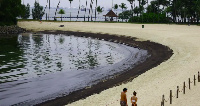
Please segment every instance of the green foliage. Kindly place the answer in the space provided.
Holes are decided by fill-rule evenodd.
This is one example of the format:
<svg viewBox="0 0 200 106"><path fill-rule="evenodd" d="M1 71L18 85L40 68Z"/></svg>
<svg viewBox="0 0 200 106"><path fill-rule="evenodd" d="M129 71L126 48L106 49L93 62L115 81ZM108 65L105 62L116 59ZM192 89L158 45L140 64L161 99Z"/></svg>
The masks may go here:
<svg viewBox="0 0 200 106"><path fill-rule="evenodd" d="M103 11L103 7L98 6L97 9L98 14L102 13Z"/></svg>
<svg viewBox="0 0 200 106"><path fill-rule="evenodd" d="M182 22L186 22L186 18L189 18L187 19L191 21L188 22L194 22L192 21L197 20L197 24L198 23L200 14L200 9L199 11L200 5L200 0L173 0L168 6L167 10L166 8L167 12L169 12L171 17L173 18L173 22L178 22L178 21L177 17L181 16L182 20L181 18Z"/></svg>
<svg viewBox="0 0 200 106"><path fill-rule="evenodd" d="M140 10L138 6L137 6L133 9L133 13L136 14L137 14L137 17L140 12Z"/></svg>
<svg viewBox="0 0 200 106"><path fill-rule="evenodd" d="M118 8L118 4L115 4L114 7L115 10L119 9Z"/></svg>
<svg viewBox="0 0 200 106"><path fill-rule="evenodd" d="M27 6L24 5L25 12L23 16L22 14L22 19L28 19L30 15L30 5L28 3Z"/></svg>
<svg viewBox="0 0 200 106"><path fill-rule="evenodd" d="M122 9L123 12L123 9L127 9L127 7L125 3L120 3L122 4L118 6Z"/></svg>
<svg viewBox="0 0 200 106"><path fill-rule="evenodd" d="M34 4L34 8L32 9L32 13L33 19L37 19L38 20L45 14L43 10L43 9L42 5L41 7L39 3L35 2Z"/></svg>
<svg viewBox="0 0 200 106"><path fill-rule="evenodd" d="M24 9L24 8L21 4L21 0L0 0L0 26L7 25L16 25L17 23L17 17L21 16L23 15L25 10Z"/></svg>
<svg viewBox="0 0 200 106"><path fill-rule="evenodd" d="M158 3L159 5L158 1L151 1L151 3L152 4L148 5L147 9L147 13L158 13L162 10L160 8L159 10Z"/></svg>
<svg viewBox="0 0 200 106"><path fill-rule="evenodd" d="M61 10L57 13L60 14L65 14L65 11L63 9L59 9Z"/></svg>
<svg viewBox="0 0 200 106"><path fill-rule="evenodd" d="M146 0L137 0L140 2L140 6L144 6L147 2Z"/></svg>
<svg viewBox="0 0 200 106"><path fill-rule="evenodd" d="M139 16L134 16L134 17L129 19L129 22L133 22L146 23L160 23L158 22L162 23L166 23L169 22L169 21L166 16L165 13L161 14L149 13L144 13L143 15Z"/></svg>
<svg viewBox="0 0 200 106"><path fill-rule="evenodd" d="M128 0L126 1L130 2L131 6L135 0Z"/></svg>
<svg viewBox="0 0 200 106"><path fill-rule="evenodd" d="M61 10L57 13L60 14L61 14L61 22L62 20L62 14L65 14L65 11L63 9L59 9Z"/></svg>
<svg viewBox="0 0 200 106"><path fill-rule="evenodd" d="M132 12L128 10L127 11L123 11L123 12L119 14L119 19L130 19L128 18L132 17Z"/></svg>
<svg viewBox="0 0 200 106"><path fill-rule="evenodd" d="M68 0L70 1L70 5L73 0Z"/></svg>

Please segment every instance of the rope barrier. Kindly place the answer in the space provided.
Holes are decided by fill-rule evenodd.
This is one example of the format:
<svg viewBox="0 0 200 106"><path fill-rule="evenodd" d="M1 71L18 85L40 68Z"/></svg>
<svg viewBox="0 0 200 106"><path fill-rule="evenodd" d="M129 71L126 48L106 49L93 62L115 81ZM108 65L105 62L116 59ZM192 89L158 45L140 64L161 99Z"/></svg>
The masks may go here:
<svg viewBox="0 0 200 106"><path fill-rule="evenodd" d="M194 83L194 86L195 86L195 80L198 80L195 78L195 75L194 75L194 81L190 81L190 78L189 78L189 86L187 86L185 85L185 82L183 83L183 88L180 91L179 86L177 86L176 94L175 95L172 95L172 91L170 90L170 98L169 98L166 100L166 99L161 100L161 106L163 105L164 106L164 102L168 102L170 100L170 104L172 104L172 98L175 98L175 97L178 98L178 92L184 92L185 95L185 88L188 88L189 87L190 88L190 85L191 83ZM200 76L199 76L199 72L198 72L198 77L197 77L199 81L199 78ZM164 95L163 95L164 98ZM171 99L170 99L171 98Z"/></svg>
<svg viewBox="0 0 200 106"><path fill-rule="evenodd" d="M167 102L171 99L169 97L167 100L165 98L164 101Z"/></svg>
<svg viewBox="0 0 200 106"><path fill-rule="evenodd" d="M173 96L172 95L173 99L175 97L176 99L176 94Z"/></svg>

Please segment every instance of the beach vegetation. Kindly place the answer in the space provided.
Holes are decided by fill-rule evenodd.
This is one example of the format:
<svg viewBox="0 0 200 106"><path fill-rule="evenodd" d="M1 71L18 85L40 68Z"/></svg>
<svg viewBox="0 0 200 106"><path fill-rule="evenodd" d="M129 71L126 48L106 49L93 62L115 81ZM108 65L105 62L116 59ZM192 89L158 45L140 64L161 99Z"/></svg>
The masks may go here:
<svg viewBox="0 0 200 106"><path fill-rule="evenodd" d="M97 9L98 14L102 13L103 12L103 8L105 7L102 7L98 6Z"/></svg>
<svg viewBox="0 0 200 106"><path fill-rule="evenodd" d="M61 22L62 20L62 14L65 14L65 11L63 9L59 9L61 10L57 13L60 14L61 14Z"/></svg>
<svg viewBox="0 0 200 106"><path fill-rule="evenodd" d="M157 0L151 1L149 4L148 0L138 0L138 6L135 6L134 1L135 0L126 0L130 2L131 6L130 12L131 10L132 12L134 17L126 16L126 18L129 17L129 22L136 22L155 23L166 23L170 22L177 23L186 23L191 24L195 23L199 24L200 16L200 0ZM145 6L147 3L147 5L144 9L144 4ZM121 17L123 13L125 15L123 12L120 17ZM133 5L134 3L134 7L133 9ZM126 14L127 16L127 11ZM125 19L124 17L123 19Z"/></svg>
<svg viewBox="0 0 200 106"><path fill-rule="evenodd" d="M167 23L171 22L171 19L170 18L168 19L165 14L165 13L158 14L154 13L143 13L142 16L135 16L132 18L130 18L128 22L141 23Z"/></svg>
<svg viewBox="0 0 200 106"><path fill-rule="evenodd" d="M127 11L123 11L123 12L119 14L119 19L130 19L132 16L132 11L130 10L125 10Z"/></svg>
<svg viewBox="0 0 200 106"><path fill-rule="evenodd" d="M126 0L130 3L131 7L131 12L132 10L131 14L132 12L131 17L133 17L133 2L136 0Z"/></svg>
<svg viewBox="0 0 200 106"><path fill-rule="evenodd" d="M119 4L114 4L114 10L117 10L119 6L117 5Z"/></svg>
<svg viewBox="0 0 200 106"><path fill-rule="evenodd" d="M0 26L9 25L16 25L17 23L17 17L20 17L24 15L25 11L25 7L23 5L22 7L21 0L0 0Z"/></svg>
<svg viewBox="0 0 200 106"><path fill-rule="evenodd" d="M34 6L34 8L32 10L32 15L33 19L39 20L40 19L41 19L44 14L45 14L43 10L43 6L39 6L41 5L39 3L35 1Z"/></svg>
<svg viewBox="0 0 200 106"><path fill-rule="evenodd" d="M124 9L127 9L127 7L125 3L120 3L122 4L118 6L122 9L122 13ZM123 19L122 17L122 23L123 21L124 17Z"/></svg>
<svg viewBox="0 0 200 106"><path fill-rule="evenodd" d="M21 16L23 20L24 19L28 19L30 15L30 5L28 3L25 7L25 5L21 5L23 6L25 10L23 15Z"/></svg>
<svg viewBox="0 0 200 106"><path fill-rule="evenodd" d="M113 7L115 11L118 9L119 5L118 4L114 4L114 7ZM116 11L116 16L118 14ZM117 21L117 16L116 19Z"/></svg>

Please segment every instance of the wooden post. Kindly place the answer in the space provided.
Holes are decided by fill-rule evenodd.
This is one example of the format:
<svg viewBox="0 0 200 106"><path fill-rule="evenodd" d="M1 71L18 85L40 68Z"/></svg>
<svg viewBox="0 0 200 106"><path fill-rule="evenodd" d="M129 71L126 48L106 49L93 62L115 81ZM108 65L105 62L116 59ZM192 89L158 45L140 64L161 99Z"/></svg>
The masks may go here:
<svg viewBox="0 0 200 106"><path fill-rule="evenodd" d="M170 90L170 104L172 104L172 90Z"/></svg>
<svg viewBox="0 0 200 106"><path fill-rule="evenodd" d="M195 80L196 82L195 76L194 74L194 87L196 85Z"/></svg>
<svg viewBox="0 0 200 106"><path fill-rule="evenodd" d="M198 71L198 82L200 82L200 73Z"/></svg>
<svg viewBox="0 0 200 106"><path fill-rule="evenodd" d="M179 86L177 86L177 97L178 99L179 87Z"/></svg>
<svg viewBox="0 0 200 106"><path fill-rule="evenodd" d="M48 16L47 18L47 12L46 15L46 22L47 20Z"/></svg>
<svg viewBox="0 0 200 106"><path fill-rule="evenodd" d="M190 88L190 77L189 79L189 90Z"/></svg>
<svg viewBox="0 0 200 106"><path fill-rule="evenodd" d="M183 94L185 94L185 83L184 81L183 88Z"/></svg>
<svg viewBox="0 0 200 106"><path fill-rule="evenodd" d="M164 94L162 97L161 106L164 106Z"/></svg>

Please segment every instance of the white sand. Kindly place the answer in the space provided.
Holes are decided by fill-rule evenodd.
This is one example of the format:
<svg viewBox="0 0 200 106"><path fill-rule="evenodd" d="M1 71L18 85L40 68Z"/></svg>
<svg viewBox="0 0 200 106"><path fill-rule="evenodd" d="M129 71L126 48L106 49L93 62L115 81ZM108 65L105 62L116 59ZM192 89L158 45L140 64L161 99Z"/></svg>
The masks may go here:
<svg viewBox="0 0 200 106"><path fill-rule="evenodd" d="M161 96L164 94L167 100L169 98L169 94L170 90L173 90L173 95L175 95L176 89L179 85L181 89L185 80L188 87L188 78L193 79L193 76L197 74L200 69L200 26L173 25L153 24L146 24L144 29L141 28L141 24L132 24L110 23L96 23L70 22L62 23L44 22L41 24L38 22L19 22L19 26L32 30L38 31L45 30L56 30L77 31L90 32L97 33L97 32L113 34L123 35L136 37L142 40L148 40L159 43L165 45L169 47L173 50L174 54L170 59L162 63L158 66L154 68L139 76L132 81L103 91L99 94L95 94L90 96L83 100L80 100L68 105L71 106L104 106L109 104L109 106L119 106L119 105L120 93L124 87L128 88L127 97L128 95L128 105L131 106L130 100L133 90L137 91L138 103L139 106L160 106ZM197 82L197 86L193 86L191 83L191 90L186 89L186 94L180 94L178 99L173 98L173 106L200 106L200 82ZM58 27L61 24L66 26L62 28ZM170 105L168 101L165 105L166 106Z"/></svg>

